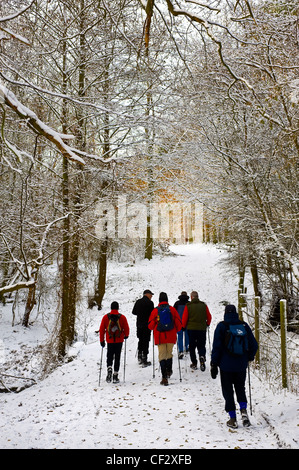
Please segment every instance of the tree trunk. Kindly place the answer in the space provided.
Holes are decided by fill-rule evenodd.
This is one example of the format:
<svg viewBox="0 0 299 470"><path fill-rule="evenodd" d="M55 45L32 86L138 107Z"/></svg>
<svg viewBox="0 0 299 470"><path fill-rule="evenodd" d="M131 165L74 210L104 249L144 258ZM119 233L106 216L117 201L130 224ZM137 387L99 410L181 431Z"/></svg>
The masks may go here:
<svg viewBox="0 0 299 470"><path fill-rule="evenodd" d="M69 262L70 240L70 219L68 217L64 219L63 238L63 254L61 287L62 293L62 304L61 321L58 351L59 357L65 356L68 334L69 305L70 281L69 283L70 273ZM68 172L68 162L65 156L63 159L63 181L62 185L63 197L63 206L64 214L69 213L69 185L68 181L69 177Z"/></svg>
<svg viewBox="0 0 299 470"><path fill-rule="evenodd" d="M100 253L98 263L98 281L96 290L95 295L95 301L97 305L99 310L102 308L102 301L105 294L106 279L107 267L107 258L108 244L108 240L107 238L101 242Z"/></svg>
<svg viewBox="0 0 299 470"><path fill-rule="evenodd" d="M255 260L251 262L251 268L250 266L251 271L255 296L260 298L260 305L262 305L262 293L260 287L259 276L257 267L256 260Z"/></svg>
<svg viewBox="0 0 299 470"><path fill-rule="evenodd" d="M38 271L36 270L33 275L35 281L34 283L29 289L26 303L25 310L22 322L23 327L28 327L29 322L29 318L32 311L36 302L35 299L36 287L36 283Z"/></svg>
<svg viewBox="0 0 299 470"><path fill-rule="evenodd" d="M147 171L148 181L148 188L147 190L148 194L147 201L148 205L147 224L147 229L145 245L145 259L152 260L153 250L153 239L151 235L151 221L150 206L152 201L153 187L153 172L152 168L153 148L153 135L151 135L151 131L148 124L145 129L145 133L147 145L148 157ZM148 3L147 17L145 23L144 36L145 50L145 54L148 66L148 72L150 69L149 44L150 37L150 33L151 21L153 13L153 1ZM147 117L150 117L152 110L153 103L152 96L152 81L150 77L147 86L147 91L146 95L147 99L146 112Z"/></svg>
<svg viewBox="0 0 299 470"><path fill-rule="evenodd" d="M80 173L75 182L74 195L72 199L74 203L73 212L74 216L72 226L69 217L65 220L63 255L62 297L62 308L61 325L59 341L59 357L65 356L67 346L71 344L75 336L76 307L78 280L78 271L80 240L80 230L79 223L81 212L81 208L82 198L81 194L82 182L82 167L75 169ZM85 74L86 63L85 38L84 32L85 22L84 12L85 8L84 0L81 0L80 5L81 16L80 21L80 41L78 58L79 62L78 90L78 94L81 99L84 96ZM70 213L70 209L71 205L69 189L69 169L68 164L64 157L63 188L63 201L64 213ZM80 109L78 109L78 118L77 142L80 149L84 152L86 145L84 131L84 118ZM67 49L66 41L63 42L63 84L64 92L66 95L68 77L67 70ZM63 113L63 126L66 126L67 121L66 102L64 102Z"/></svg>

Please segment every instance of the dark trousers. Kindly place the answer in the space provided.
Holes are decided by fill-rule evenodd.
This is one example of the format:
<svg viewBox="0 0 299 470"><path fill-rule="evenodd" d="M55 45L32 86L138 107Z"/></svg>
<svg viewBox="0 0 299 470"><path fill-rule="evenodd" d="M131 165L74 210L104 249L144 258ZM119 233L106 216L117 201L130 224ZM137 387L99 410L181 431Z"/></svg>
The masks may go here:
<svg viewBox="0 0 299 470"><path fill-rule="evenodd" d="M139 341L138 342L138 353L147 357L147 356L149 352L149 344L151 335L151 331L147 326L145 327L137 327L137 337Z"/></svg>
<svg viewBox="0 0 299 470"><path fill-rule="evenodd" d="M107 367L112 367L114 360L114 372L118 372L120 367L120 360L122 345L124 343L107 343Z"/></svg>
<svg viewBox="0 0 299 470"><path fill-rule="evenodd" d="M235 402L234 397L234 391L235 391L238 403L242 403L242 408L247 402L245 388L246 374L246 370L239 372L229 372L220 370L220 374L221 382L222 392L225 402L225 411L229 412L236 410Z"/></svg>
<svg viewBox="0 0 299 470"><path fill-rule="evenodd" d="M199 357L201 356L205 358L206 356L206 330L203 331L199 330L188 330L189 344L190 359L193 364L197 364L196 352L196 348L197 349Z"/></svg>

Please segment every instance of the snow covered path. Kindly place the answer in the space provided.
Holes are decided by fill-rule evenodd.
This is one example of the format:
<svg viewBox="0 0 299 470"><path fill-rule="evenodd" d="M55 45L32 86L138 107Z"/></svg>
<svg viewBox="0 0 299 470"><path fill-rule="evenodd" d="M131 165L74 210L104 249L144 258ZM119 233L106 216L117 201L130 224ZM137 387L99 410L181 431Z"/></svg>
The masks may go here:
<svg viewBox="0 0 299 470"><path fill-rule="evenodd" d="M259 381L252 372L251 377L253 409L252 426L246 429L241 426L236 430L229 430L226 425L227 418L221 393L219 376L215 381L210 378L209 366L205 372L190 370L189 356L180 361L182 378L180 383L176 347L174 351L174 372L168 387L161 386L156 346L155 351L155 379L152 367L140 368L137 363L136 354L137 342L134 317L131 313L134 301L141 296L144 289L149 287L155 294L153 300L156 305L159 292L168 292L169 300L172 306L182 290L198 290L200 298L208 303L213 319L210 336L212 341L215 325L222 319L224 308L221 302L227 300L236 304L237 290L237 279L232 280L217 263L223 256L222 251L212 246L191 246L173 247L177 255L138 263L134 266L109 266L107 295L105 301L105 307L100 313L95 309L89 313L93 318L88 331L88 344L76 343L75 348L77 354L74 360L60 367L45 380L18 394L0 394L0 448L44 448L135 449L223 449L227 448L260 449L299 448L298 417L298 398L288 392L273 394L267 385ZM123 377L124 353L122 355L119 385L106 384L105 349L101 386L98 385L100 350L98 339L94 332L98 328L102 315L108 311L112 300L120 302L120 311L127 316L132 332L127 342L125 383ZM207 365L210 359L210 347L207 341ZM152 344L150 358L152 362Z"/></svg>

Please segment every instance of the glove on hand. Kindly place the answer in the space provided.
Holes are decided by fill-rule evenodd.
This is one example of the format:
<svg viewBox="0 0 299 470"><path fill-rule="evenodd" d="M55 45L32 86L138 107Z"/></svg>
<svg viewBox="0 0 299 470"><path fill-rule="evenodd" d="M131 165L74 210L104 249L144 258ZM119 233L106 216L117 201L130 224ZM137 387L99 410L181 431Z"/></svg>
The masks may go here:
<svg viewBox="0 0 299 470"><path fill-rule="evenodd" d="M105 347L105 341L103 341L100 343L103 348Z"/></svg>
<svg viewBox="0 0 299 470"><path fill-rule="evenodd" d="M212 379L216 379L216 378L218 374L218 367L215 365L211 363L211 371L210 369Z"/></svg>

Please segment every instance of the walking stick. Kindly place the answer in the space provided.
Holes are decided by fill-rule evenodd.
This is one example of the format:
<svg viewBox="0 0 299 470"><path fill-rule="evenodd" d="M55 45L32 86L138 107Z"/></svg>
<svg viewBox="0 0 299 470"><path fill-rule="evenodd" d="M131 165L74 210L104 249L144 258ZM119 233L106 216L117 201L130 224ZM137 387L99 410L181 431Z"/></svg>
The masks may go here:
<svg viewBox="0 0 299 470"><path fill-rule="evenodd" d="M211 348L210 335L209 326L207 327L208 333L208 339L209 343L210 355L211 353Z"/></svg>
<svg viewBox="0 0 299 470"><path fill-rule="evenodd" d="M126 337L124 341L125 342L124 355L124 377L123 381L125 382L125 376L126 360Z"/></svg>
<svg viewBox="0 0 299 470"><path fill-rule="evenodd" d="M153 335L153 378L155 378L155 361L154 348L155 344L154 346L154 333Z"/></svg>
<svg viewBox="0 0 299 470"><path fill-rule="evenodd" d="M251 391L251 387L250 372L250 367L248 362L248 379L249 391L250 407L250 413L252 416L252 404Z"/></svg>
<svg viewBox="0 0 299 470"><path fill-rule="evenodd" d="M100 365L99 380L99 387L100 385L101 379L102 365L103 355L103 351L104 347L102 347L101 354Z"/></svg>
<svg viewBox="0 0 299 470"><path fill-rule="evenodd" d="M178 360L179 372L180 382L182 381L181 370L180 363L179 354L178 339L177 340L177 352Z"/></svg>

